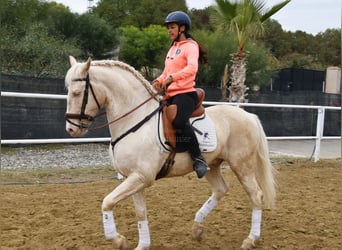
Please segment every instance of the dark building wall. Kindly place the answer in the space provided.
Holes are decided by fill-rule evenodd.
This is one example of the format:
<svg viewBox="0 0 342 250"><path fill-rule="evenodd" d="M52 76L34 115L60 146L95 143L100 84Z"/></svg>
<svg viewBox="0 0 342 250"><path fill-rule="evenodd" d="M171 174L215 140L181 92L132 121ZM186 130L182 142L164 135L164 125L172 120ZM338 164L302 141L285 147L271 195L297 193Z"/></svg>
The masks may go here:
<svg viewBox="0 0 342 250"><path fill-rule="evenodd" d="M1 74L1 87L2 91L13 92L33 93L56 94L66 94L66 92L64 83L64 79L46 78L40 78L21 76Z"/></svg>
<svg viewBox="0 0 342 250"><path fill-rule="evenodd" d="M64 116L66 109L66 100L62 100L27 98L1 97L1 139L39 139L62 138L70 138L70 136L65 130L65 125ZM53 94L59 94L64 95L67 93L64 85L64 79L37 78L20 76L5 75L1 75L1 87L2 91L11 92L36 93ZM87 137L109 137L108 129L103 129L88 133ZM96 121L94 125L102 124L106 122L106 118L102 117Z"/></svg>
<svg viewBox="0 0 342 250"><path fill-rule="evenodd" d="M300 109L278 108L251 108L251 107L245 109L257 114L263 123L265 130L268 136L301 136L316 135L316 124L318 112L317 109ZM341 107L341 100L340 95L332 94L328 94L318 91L294 91L274 92L252 93L249 97L249 102L254 103L285 104L323 106L328 106ZM341 134L341 110L325 110L324 136L336 136Z"/></svg>
<svg viewBox="0 0 342 250"><path fill-rule="evenodd" d="M325 71L314 70L304 69L289 68L285 68L278 71L275 76L272 80L272 91L300 91L304 90L309 91L322 91L325 79Z"/></svg>
<svg viewBox="0 0 342 250"><path fill-rule="evenodd" d="M244 109L259 116L267 136L315 136L316 134L317 109L302 109L280 108L245 107ZM341 107L341 100L340 95L334 94L326 94L320 91L307 90L305 91L289 91L287 88L286 91L270 91L270 89L258 92L249 91L248 102L253 103L278 104L306 105L321 106L328 106ZM341 112L338 110L325 110L324 136L339 136L341 133ZM206 101L219 101L221 98L221 90L217 88L206 87Z"/></svg>
<svg viewBox="0 0 342 250"><path fill-rule="evenodd" d="M1 139L27 139L70 138L65 129L64 115L66 108L66 100L60 100L40 99L1 97ZM245 107L246 110L258 115L264 127L267 136L306 136L315 135L316 131L317 110L278 108L261 108ZM287 91L276 91L250 92L248 98L250 103L298 104L303 105L341 106L340 96L332 94L325 94L319 91ZM39 93L54 94L66 94L63 79L45 79L6 75L2 75L2 91L15 92ZM324 135L329 136L335 136L340 135L341 127L341 115L340 111L326 111L325 120ZM204 87L206 94L205 101L219 101L221 97L221 90L217 88L210 88ZM93 131L85 135L88 137L109 137L109 133L107 127L99 130ZM106 122L106 118L102 117L94 125L102 124Z"/></svg>

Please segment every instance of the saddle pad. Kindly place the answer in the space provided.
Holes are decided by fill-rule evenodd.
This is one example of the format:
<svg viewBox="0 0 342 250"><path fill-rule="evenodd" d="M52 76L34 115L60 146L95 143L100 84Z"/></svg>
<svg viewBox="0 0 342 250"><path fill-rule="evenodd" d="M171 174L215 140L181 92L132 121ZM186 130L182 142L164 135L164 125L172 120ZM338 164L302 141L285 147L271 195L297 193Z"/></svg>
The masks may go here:
<svg viewBox="0 0 342 250"><path fill-rule="evenodd" d="M193 117L189 120L191 125L195 128L195 132L199 145L201 152L211 152L215 150L217 146L217 139L216 132L214 124L208 115L204 114L197 117ZM158 131L157 136L162 150L166 151L170 151L170 146L164 143L166 140L164 135L161 112L159 112L158 117Z"/></svg>
<svg viewBox="0 0 342 250"><path fill-rule="evenodd" d="M195 131L196 136L199 143L199 145L201 152L211 152L215 150L217 145L217 139L216 132L214 124L209 116L205 114L202 115L202 116L190 118L190 124L200 132Z"/></svg>

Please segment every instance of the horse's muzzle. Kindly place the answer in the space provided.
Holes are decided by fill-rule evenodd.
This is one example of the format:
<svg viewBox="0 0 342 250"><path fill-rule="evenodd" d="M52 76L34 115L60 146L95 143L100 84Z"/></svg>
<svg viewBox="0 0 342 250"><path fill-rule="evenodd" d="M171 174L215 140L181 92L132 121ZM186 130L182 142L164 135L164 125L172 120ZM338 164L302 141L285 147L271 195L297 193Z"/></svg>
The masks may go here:
<svg viewBox="0 0 342 250"><path fill-rule="evenodd" d="M88 130L89 126L88 124L93 121L94 121L95 118L92 116L84 114L77 114L67 113L66 112L65 117L66 122L67 122L81 129L83 128ZM79 121L79 123L74 122L70 119L78 119ZM87 121L87 123L82 122L83 120Z"/></svg>

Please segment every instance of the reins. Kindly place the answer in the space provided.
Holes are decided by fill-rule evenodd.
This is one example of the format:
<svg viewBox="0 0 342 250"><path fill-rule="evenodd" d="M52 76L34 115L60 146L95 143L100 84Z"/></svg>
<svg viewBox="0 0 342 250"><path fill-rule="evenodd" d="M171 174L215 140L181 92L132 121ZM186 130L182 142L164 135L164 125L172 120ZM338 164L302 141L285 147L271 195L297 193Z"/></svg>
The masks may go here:
<svg viewBox="0 0 342 250"><path fill-rule="evenodd" d="M108 126L122 119L135 111L148 102L153 99L157 99L156 97L161 94L159 92L155 93L150 91L148 92L152 95L150 97L128 112L122 115L114 120L97 126L90 129L86 124L82 123L82 120L94 121L97 118L106 114L106 112L100 113L94 116L87 115L85 112L86 106L88 102L89 88L99 109L102 109L97 99L89 78L89 72L85 78L76 78L71 81L85 81L85 86L80 114L68 113L65 114L65 120L71 124L77 127L82 128L86 128L91 131L103 128ZM162 105L161 104L158 108L145 118L142 122L143 122L139 127L145 122L151 118L156 112L160 110ZM80 123L78 124L69 119L79 119ZM140 121L135 127L141 123Z"/></svg>
<svg viewBox="0 0 342 250"><path fill-rule="evenodd" d="M116 119L114 120L103 124L95 127L94 128L90 128L89 131L100 129L110 125L118 121L132 113L139 108L151 100L155 98L158 94L159 93L157 93L153 95L155 96L151 96L147 99L134 108L128 112L122 115ZM104 113L101 114L105 114L105 111Z"/></svg>

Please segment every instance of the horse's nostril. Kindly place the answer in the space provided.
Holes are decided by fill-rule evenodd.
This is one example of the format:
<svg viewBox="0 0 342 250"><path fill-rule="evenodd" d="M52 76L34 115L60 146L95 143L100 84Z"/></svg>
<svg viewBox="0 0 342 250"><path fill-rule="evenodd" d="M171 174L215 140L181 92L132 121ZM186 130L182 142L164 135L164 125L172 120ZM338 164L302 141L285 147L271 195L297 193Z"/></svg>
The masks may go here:
<svg viewBox="0 0 342 250"><path fill-rule="evenodd" d="M73 133L75 131L71 128L68 128L67 132L68 130L68 133Z"/></svg>

